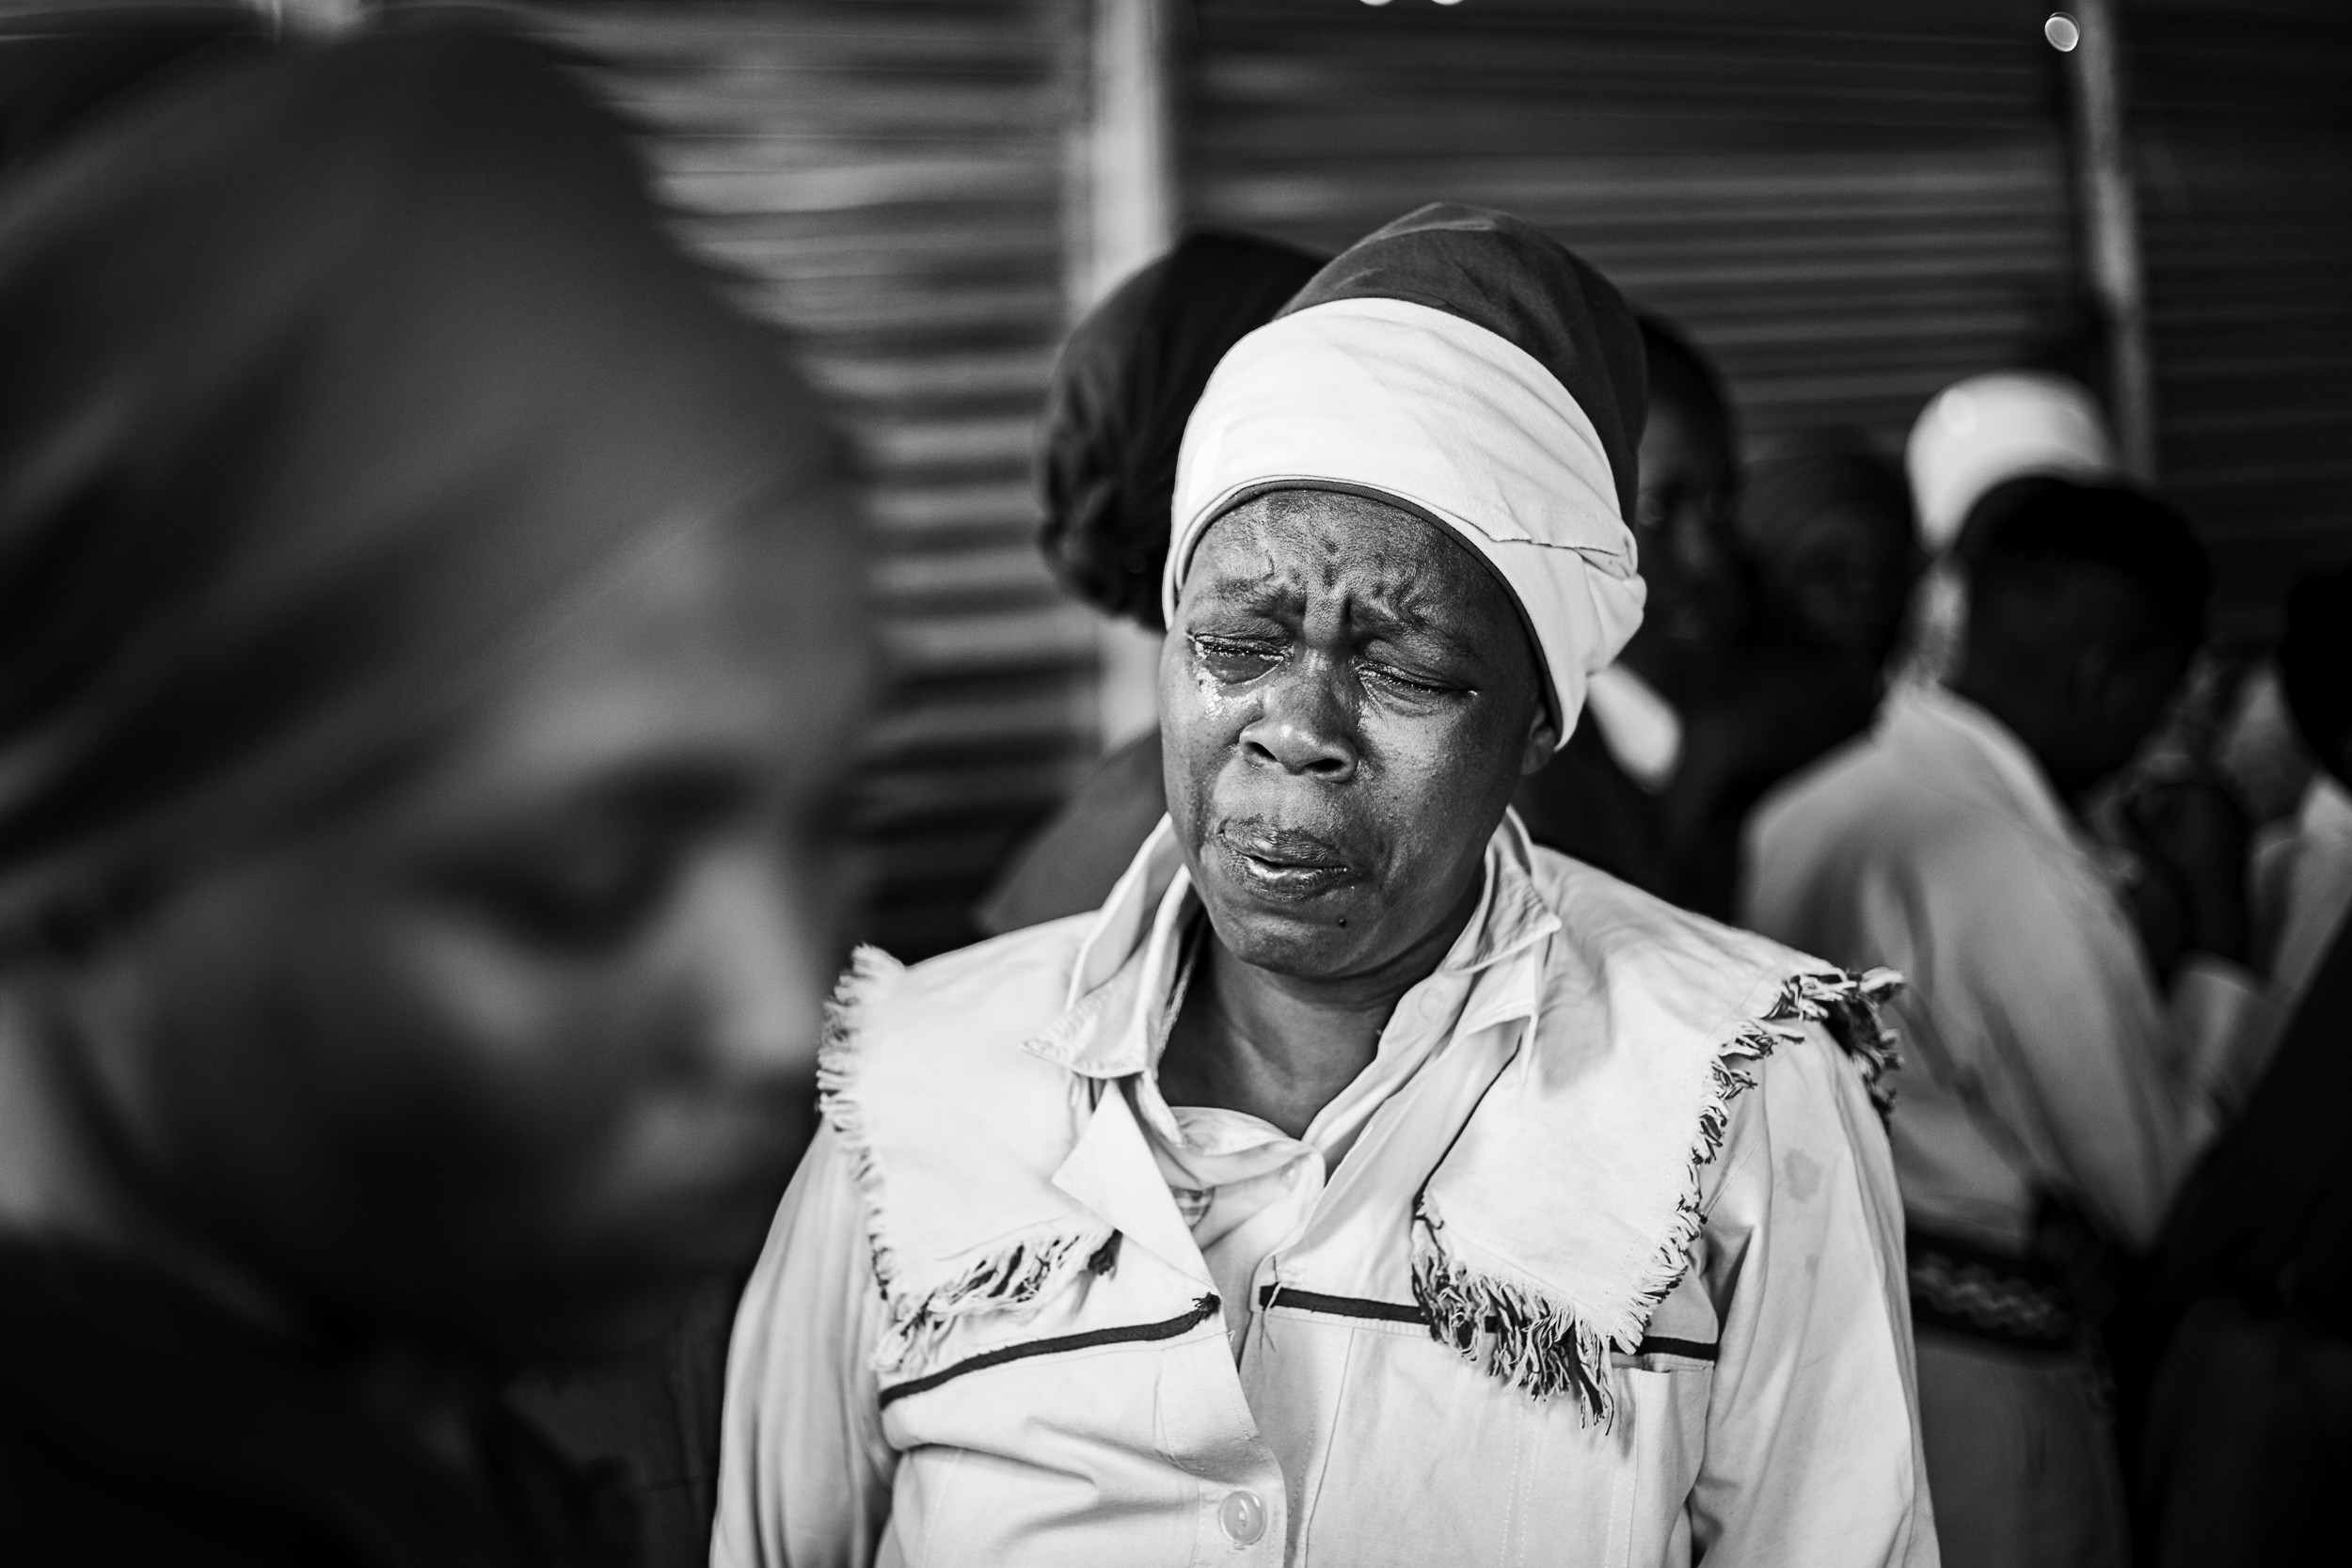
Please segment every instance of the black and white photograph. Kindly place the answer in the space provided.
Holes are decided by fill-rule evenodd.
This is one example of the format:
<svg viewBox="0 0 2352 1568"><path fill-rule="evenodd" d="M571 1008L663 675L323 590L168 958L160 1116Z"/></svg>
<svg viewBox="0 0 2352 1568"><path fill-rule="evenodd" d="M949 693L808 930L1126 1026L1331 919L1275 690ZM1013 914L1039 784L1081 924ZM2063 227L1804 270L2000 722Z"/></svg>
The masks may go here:
<svg viewBox="0 0 2352 1568"><path fill-rule="evenodd" d="M2340 0L0 0L0 1564L44 1568L2262 1568L2333 1561L2352 1433L2352 8Z"/></svg>

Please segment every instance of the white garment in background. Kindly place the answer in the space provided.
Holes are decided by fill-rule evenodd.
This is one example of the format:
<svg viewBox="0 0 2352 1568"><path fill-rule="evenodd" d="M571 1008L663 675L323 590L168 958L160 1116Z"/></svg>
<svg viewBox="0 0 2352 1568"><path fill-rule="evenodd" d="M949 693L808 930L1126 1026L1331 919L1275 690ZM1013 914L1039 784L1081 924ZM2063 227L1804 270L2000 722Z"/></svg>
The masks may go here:
<svg viewBox="0 0 2352 1568"><path fill-rule="evenodd" d="M1906 1054L1890 1131L1906 1212L1914 1224L2015 1256L2026 1252L2042 1195L2067 1200L2117 1243L2142 1250L2153 1243L2170 1201L2217 1127L2227 1089L2272 1036L2276 1012L2256 977L2233 963L2192 954L2166 1000L2104 854L2081 830L2022 744L1986 710L1939 687L1895 691L1873 733L1776 791L1752 819L1742 900L1745 922L1761 932L1848 966L1889 965L1906 974L1911 987L1895 1004Z"/></svg>
<svg viewBox="0 0 2352 1568"><path fill-rule="evenodd" d="M1654 795L1663 791L1671 782L1680 759L1684 742L1684 723L1677 710L1641 676L1621 662L1593 673L1588 682L1585 712L1597 724L1605 747L1613 761L1643 789Z"/></svg>
<svg viewBox="0 0 2352 1568"><path fill-rule="evenodd" d="M2313 778L2294 818L2266 828L2257 839L2252 866L2255 953L2281 1009L2291 1013L2311 982L2352 901L2352 792L2325 773Z"/></svg>

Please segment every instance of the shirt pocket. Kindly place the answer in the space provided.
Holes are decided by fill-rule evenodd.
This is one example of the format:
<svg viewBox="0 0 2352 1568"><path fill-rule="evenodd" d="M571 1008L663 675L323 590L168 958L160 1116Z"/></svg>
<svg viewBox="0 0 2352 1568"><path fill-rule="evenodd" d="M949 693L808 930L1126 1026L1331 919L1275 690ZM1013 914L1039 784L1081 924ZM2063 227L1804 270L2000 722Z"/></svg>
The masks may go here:
<svg viewBox="0 0 2352 1568"><path fill-rule="evenodd" d="M1626 1470L1616 1495L1606 1562L1685 1568L1690 1560L1688 1504L1704 1461L1713 1367L1708 1361L1678 1355L1648 1354L1617 1359L1613 1372L1619 1399L1617 1424L1624 1429Z"/></svg>
<svg viewBox="0 0 2352 1568"><path fill-rule="evenodd" d="M1327 1349L1320 1377L1308 1378L1295 1366L1268 1390L1273 1399L1304 1399L1310 1386L1337 1373L1336 1398L1315 1413L1320 1441L1310 1453L1283 1429L1306 1424L1276 1418L1273 1426L1303 1510L1300 1568L1355 1568L1373 1563L1437 1563L1519 1568L1589 1568L1629 1561L1639 1466L1636 1433L1672 1435L1668 1418L1641 1420L1620 1375L1618 1418L1608 1424L1589 1418L1574 1397L1538 1400L1486 1373L1420 1328L1362 1325L1344 1333L1343 1359Z"/></svg>

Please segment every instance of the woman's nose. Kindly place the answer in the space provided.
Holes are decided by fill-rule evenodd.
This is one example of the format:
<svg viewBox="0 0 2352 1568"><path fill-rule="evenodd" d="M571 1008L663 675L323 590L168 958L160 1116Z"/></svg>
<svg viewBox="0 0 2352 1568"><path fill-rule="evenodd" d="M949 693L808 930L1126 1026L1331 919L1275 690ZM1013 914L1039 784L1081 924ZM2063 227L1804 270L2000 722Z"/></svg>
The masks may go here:
<svg viewBox="0 0 2352 1568"><path fill-rule="evenodd" d="M742 851L715 854L697 871L689 893L691 910L685 945L705 1020L703 1052L712 1070L728 1079L755 1080L783 1075L801 1077L813 1069L826 992L837 955L812 911L815 902L793 884L789 866L780 871L772 856L746 847Z"/></svg>
<svg viewBox="0 0 2352 1568"><path fill-rule="evenodd" d="M1339 784L1353 776L1359 761L1353 707L1339 687L1346 673L1325 667L1323 660L1311 659L1267 690L1258 718L1244 728L1238 738L1246 755L1289 772Z"/></svg>

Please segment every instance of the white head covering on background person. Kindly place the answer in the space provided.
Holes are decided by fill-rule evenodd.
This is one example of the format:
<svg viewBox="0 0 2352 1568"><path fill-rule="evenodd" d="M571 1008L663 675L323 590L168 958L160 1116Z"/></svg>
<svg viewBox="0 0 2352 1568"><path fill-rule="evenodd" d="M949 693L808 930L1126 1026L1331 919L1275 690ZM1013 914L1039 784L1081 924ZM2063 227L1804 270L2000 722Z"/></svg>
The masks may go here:
<svg viewBox="0 0 2352 1568"><path fill-rule="evenodd" d="M1911 429L1904 459L1925 543L1931 551L1941 554L1953 546L1975 503L1994 487L2011 479L2038 475L2090 481L2112 477L2119 471L2115 446L2097 401L2087 388L2064 375L2043 372L1999 372L1970 377L1947 387L1930 401Z"/></svg>
<svg viewBox="0 0 2352 1568"><path fill-rule="evenodd" d="M1964 581L1951 557L1972 512L1992 491L2011 481L2042 475L2090 483L2118 475L2118 454L2104 414L2090 388L2060 373L2005 370L1954 382L1930 400L1911 429L1904 464L1924 545L1934 558L1915 591L1896 679L1912 684L1939 684L1957 669L1966 613Z"/></svg>
<svg viewBox="0 0 2352 1568"><path fill-rule="evenodd" d="M1588 676L1612 662L1640 623L1645 595L1630 529L1638 444L1646 404L1645 371L1636 319L1613 287L1553 239L1505 214L1437 203L1388 225L1332 261L1272 322L1240 341L1220 362L1185 427L1162 597L1170 623L1199 539L1219 516L1256 496L1281 489L1342 490L1382 499L1446 530L1483 559L1514 595L1536 652L1564 744L1583 705Z"/></svg>

